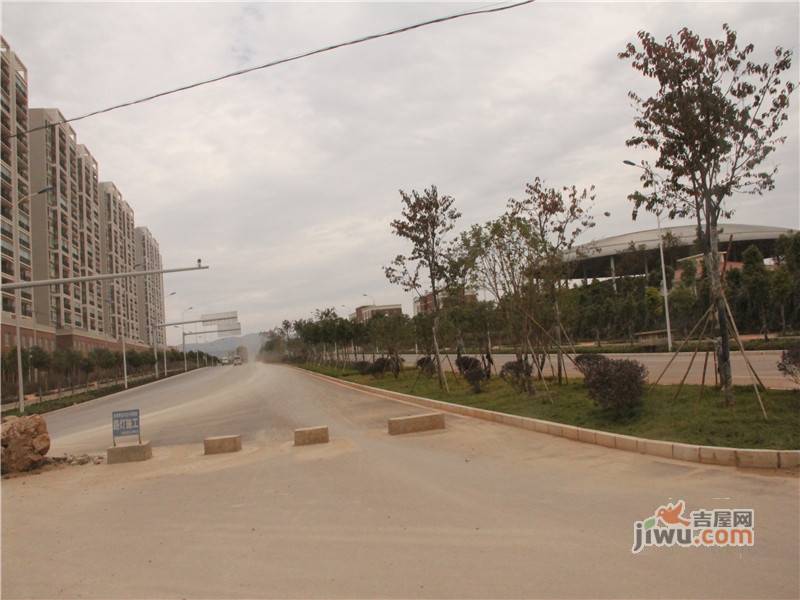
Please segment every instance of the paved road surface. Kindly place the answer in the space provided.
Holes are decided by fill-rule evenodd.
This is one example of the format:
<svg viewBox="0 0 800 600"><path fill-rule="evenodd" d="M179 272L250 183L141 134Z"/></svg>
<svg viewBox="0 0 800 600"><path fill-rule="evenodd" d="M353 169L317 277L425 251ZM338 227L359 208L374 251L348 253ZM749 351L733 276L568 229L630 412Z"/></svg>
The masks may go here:
<svg viewBox="0 0 800 600"><path fill-rule="evenodd" d="M250 365L203 370L48 415L47 421L54 438L52 453L104 450L110 440L110 412L116 408L141 407L145 436L154 442L154 459L144 463L72 467L2 481L2 598L227 598L231 597L580 598L640 597L796 598L800 595L798 521L800 491L797 477L690 464L606 449L463 417L449 416L446 431L391 437L386 434L386 418L415 413L421 409L338 386L283 366ZM756 547L746 549L650 549L632 556L632 521L649 516L661 503L682 497L690 508L755 508ZM237 454L202 456L202 437L241 432L245 449ZM293 427L329 424L331 444L296 448L290 442Z"/></svg>
<svg viewBox="0 0 800 600"><path fill-rule="evenodd" d="M766 387L778 389L792 389L796 386L791 380L780 373L776 366L780 359L781 351L750 351L746 354ZM672 353L617 353L606 355L610 358L623 358L634 359L642 363L648 368L650 381L654 381L662 372L673 355ZM681 352L660 381L666 384L679 383L691 362L692 352ZM740 353L732 353L732 364L734 385L751 385L751 380L744 360ZM689 384L700 384L702 380L705 353L697 353L686 381ZM706 384L714 385L714 357L709 354L706 378ZM493 356L498 371L506 361L517 360L513 354L498 354ZM407 366L414 365L420 354L403 355ZM568 376L578 375L572 363L566 359ZM546 363L545 375L551 374L550 364ZM451 355L450 360L454 364L456 355ZM556 363L554 354L551 359L554 366ZM444 365L450 364L444 359Z"/></svg>

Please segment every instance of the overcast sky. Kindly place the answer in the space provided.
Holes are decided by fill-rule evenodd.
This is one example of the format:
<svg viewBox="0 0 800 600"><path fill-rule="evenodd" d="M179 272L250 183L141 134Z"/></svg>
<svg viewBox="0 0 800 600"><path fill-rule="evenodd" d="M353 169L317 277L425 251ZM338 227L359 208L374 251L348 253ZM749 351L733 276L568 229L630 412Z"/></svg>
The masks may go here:
<svg viewBox="0 0 800 600"><path fill-rule="evenodd" d="M133 208L137 224L147 226L158 239L166 267L188 266L201 256L211 270L165 276L168 319L192 304L199 313L238 309L245 332L260 331L328 305L347 315L357 304L402 302L410 313L412 298L387 283L380 268L405 247L390 235L389 223L400 211L398 189L420 189L434 184L457 200L463 227L500 215L509 196L522 197L525 183L540 175L551 185L597 186L597 214L611 211L590 234L594 238L652 227L656 220L646 215L633 222L627 196L638 185L638 173L620 161L646 157L625 147L634 114L626 95L630 88L646 94L651 87L616 54L643 28L662 38L686 25L703 36L719 37L726 21L767 60L776 44L798 50L798 3L539 3L492 15L471 17L343 49L74 123L80 143L85 143L99 162L101 179L114 181ZM465 3L304 3L300 4L142 3L2 3L2 33L29 69L30 107L57 107L68 117L180 85L344 40L479 6ZM798 94L793 94L787 142L773 157L781 165L775 190L762 197L734 198L735 222L798 227ZM796 60L791 77L799 80Z"/></svg>

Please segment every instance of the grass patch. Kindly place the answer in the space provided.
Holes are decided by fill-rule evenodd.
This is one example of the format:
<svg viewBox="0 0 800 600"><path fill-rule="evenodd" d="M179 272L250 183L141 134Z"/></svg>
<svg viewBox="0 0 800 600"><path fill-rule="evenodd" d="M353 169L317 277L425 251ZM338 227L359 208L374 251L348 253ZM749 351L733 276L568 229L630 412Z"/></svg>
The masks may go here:
<svg viewBox="0 0 800 600"><path fill-rule="evenodd" d="M330 367L304 366L310 370L387 390L411 394L468 406L645 438L704 445L746 448L800 449L800 391L784 390L769 390L762 394L769 419L764 421L752 387L736 386L736 404L732 407L725 407L717 390L707 387L699 399L700 385L685 385L679 397L673 401L677 385L660 385L646 392L643 407L635 417L625 421L614 421L589 399L581 381L559 386L549 382L550 394L545 392L541 382L536 382L537 395L529 396L519 393L497 376L484 385L485 391L474 395L464 378L449 376L450 394L439 389L436 378L418 377L415 369L405 369L397 380L390 374L380 378Z"/></svg>

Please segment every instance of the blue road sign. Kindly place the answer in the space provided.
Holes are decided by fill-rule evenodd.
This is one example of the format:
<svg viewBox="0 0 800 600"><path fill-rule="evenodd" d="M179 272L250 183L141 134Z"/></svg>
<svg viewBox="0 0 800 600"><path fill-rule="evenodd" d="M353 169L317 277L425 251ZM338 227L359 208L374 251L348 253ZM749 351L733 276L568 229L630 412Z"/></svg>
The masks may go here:
<svg viewBox="0 0 800 600"><path fill-rule="evenodd" d="M113 411L112 418L113 436L116 437L131 435L140 435L140 412L138 408L133 410Z"/></svg>

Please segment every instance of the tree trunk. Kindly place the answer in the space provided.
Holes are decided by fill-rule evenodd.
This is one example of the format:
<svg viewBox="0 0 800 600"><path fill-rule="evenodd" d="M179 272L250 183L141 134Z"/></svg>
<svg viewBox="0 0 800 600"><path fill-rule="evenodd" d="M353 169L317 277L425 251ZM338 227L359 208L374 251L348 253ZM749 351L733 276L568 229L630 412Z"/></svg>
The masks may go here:
<svg viewBox="0 0 800 600"><path fill-rule="evenodd" d="M718 231L716 222L710 222L708 233L708 246L706 250L706 270L709 277L711 302L716 308L716 318L720 340L717 365L719 380L724 396L725 404L731 406L734 402L730 353L730 337L721 279Z"/></svg>
<svg viewBox="0 0 800 600"><path fill-rule="evenodd" d="M440 387L449 393L449 387L443 370L440 353L437 334L439 322L439 316L435 315L433 319L432 332L434 351L436 357L437 373Z"/></svg>
<svg viewBox="0 0 800 600"><path fill-rule="evenodd" d="M556 320L556 332L557 354L557 375L558 385L562 385L562 366L563 362L562 353L562 344L561 325L559 305L557 299L554 299L554 304Z"/></svg>
<svg viewBox="0 0 800 600"><path fill-rule="evenodd" d="M786 334L786 326L785 307L782 303L779 308L780 312L781 323L781 327L782 335L785 336Z"/></svg>

